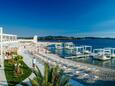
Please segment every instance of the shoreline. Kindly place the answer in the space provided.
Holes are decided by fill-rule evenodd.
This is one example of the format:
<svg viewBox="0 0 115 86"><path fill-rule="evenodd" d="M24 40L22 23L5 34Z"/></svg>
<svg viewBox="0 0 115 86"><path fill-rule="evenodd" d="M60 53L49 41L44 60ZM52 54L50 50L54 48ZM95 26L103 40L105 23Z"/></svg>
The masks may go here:
<svg viewBox="0 0 115 86"><path fill-rule="evenodd" d="M85 65L89 67L95 67L101 71L108 73L109 72L113 72L113 74L115 74L115 70L107 68L105 68L93 65L84 63L72 61L73 60L69 60L70 63L74 63L79 64L84 66ZM63 60L68 60L66 59L65 59ZM59 58L61 58L60 56ZM40 54L39 53L39 55L40 55ZM43 54L42 53L42 55L43 55ZM54 54L53 53L53 55L54 55ZM57 55L56 54L56 56L57 56ZM96 75L97 75L97 74L96 73ZM112 76L113 76L113 75L112 74ZM115 77L114 78L115 80Z"/></svg>
<svg viewBox="0 0 115 86"><path fill-rule="evenodd" d="M94 75L95 81L92 77L91 79L92 79L91 83L96 83L94 82L101 81L110 81L110 82L115 80L115 75L114 77L115 71L115 70L106 68L104 68L93 65L79 62L77 62L70 60L62 58L55 54L49 53L49 51L48 51L44 48L43 47L40 49L36 51L35 46L31 46L31 48L30 48L27 46L26 46L29 52L33 53L31 54L33 55L37 58L41 59L42 61L47 62L53 65L58 65L60 68L60 64L64 64L62 65L61 65L64 70L63 66L65 63L67 66L67 68L65 70L68 70L70 66L72 67L76 67L76 70L77 68L80 72L81 70L86 72L87 74L92 75ZM84 79L85 78L87 77L83 77L83 79L79 79L81 80L81 83ZM78 77L75 78L79 80ZM88 70L89 72L88 74L87 72ZM87 83L89 84L90 84L90 82ZM81 76L80 78L82 78ZM88 82L84 82L86 83ZM98 78L95 78L96 77Z"/></svg>
<svg viewBox="0 0 115 86"><path fill-rule="evenodd" d="M26 53L21 51L21 52L18 53L23 56L26 62L29 66L31 69L32 65L32 61L31 63L33 57L35 57L29 52ZM41 61L42 60L36 57L36 64L40 69L41 73L44 74L43 70L44 72L44 63ZM70 79L70 84L71 82L72 86L77 86L75 85L80 86L85 86L85 85L73 79ZM27 83L30 84L28 78L27 79L22 82L25 82ZM33 73L30 78L33 79L34 76L35 78L35 75ZM30 62L30 60L31 60L31 61Z"/></svg>

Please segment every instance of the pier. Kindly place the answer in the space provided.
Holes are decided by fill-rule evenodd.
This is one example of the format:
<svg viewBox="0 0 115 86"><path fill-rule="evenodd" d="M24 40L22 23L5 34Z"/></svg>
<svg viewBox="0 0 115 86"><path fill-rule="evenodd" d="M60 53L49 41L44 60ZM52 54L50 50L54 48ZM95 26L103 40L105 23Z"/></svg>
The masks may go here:
<svg viewBox="0 0 115 86"><path fill-rule="evenodd" d="M80 58L84 57L88 57L91 56L86 54L85 56L85 54L83 55L82 53L81 55L71 56L67 57L63 57L67 59L79 58L82 57Z"/></svg>

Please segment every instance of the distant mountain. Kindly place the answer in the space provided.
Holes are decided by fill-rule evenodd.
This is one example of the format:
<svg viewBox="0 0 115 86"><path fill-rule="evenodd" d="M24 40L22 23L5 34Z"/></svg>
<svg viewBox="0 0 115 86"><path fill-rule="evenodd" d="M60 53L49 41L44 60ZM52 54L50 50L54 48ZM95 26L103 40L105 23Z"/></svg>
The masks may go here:
<svg viewBox="0 0 115 86"><path fill-rule="evenodd" d="M37 39L42 40L70 40L77 39L75 37L71 37L61 36L46 36L44 37L40 37Z"/></svg>
<svg viewBox="0 0 115 86"><path fill-rule="evenodd" d="M115 38L111 38L105 37L107 38L97 37L74 37L60 36L45 36L43 37L38 37L38 40L70 40L83 39L115 39ZM18 37L18 39L33 39L33 37Z"/></svg>

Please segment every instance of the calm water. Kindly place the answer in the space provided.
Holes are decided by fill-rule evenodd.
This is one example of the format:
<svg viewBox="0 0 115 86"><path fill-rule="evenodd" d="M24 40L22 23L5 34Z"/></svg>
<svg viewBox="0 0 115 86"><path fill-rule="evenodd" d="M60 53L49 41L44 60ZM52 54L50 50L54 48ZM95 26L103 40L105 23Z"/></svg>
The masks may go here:
<svg viewBox="0 0 115 86"><path fill-rule="evenodd" d="M88 45L93 46L93 50L95 48L101 48L110 47L114 47L115 49L115 40L111 39L82 39L78 40L72 40L70 41L62 40L62 42L73 42L76 46L83 45ZM92 64L99 66L108 68L115 69L115 58L110 59L112 60L103 61L95 60L91 57L86 57L82 58L76 58L72 60L82 62ZM63 58L68 56L72 56L72 54L73 50L66 50L68 49L64 50L66 49L60 50L56 49L52 46L50 49L52 52L53 53L57 54ZM56 40L51 40L53 42Z"/></svg>

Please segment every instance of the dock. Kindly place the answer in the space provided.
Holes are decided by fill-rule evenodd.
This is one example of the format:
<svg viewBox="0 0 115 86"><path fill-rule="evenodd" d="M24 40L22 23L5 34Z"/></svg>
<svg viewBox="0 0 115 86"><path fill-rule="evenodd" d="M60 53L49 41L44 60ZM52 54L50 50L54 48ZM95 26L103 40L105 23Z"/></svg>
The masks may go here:
<svg viewBox="0 0 115 86"><path fill-rule="evenodd" d="M41 61L46 62L52 65L56 65L55 66L57 65L64 70L65 73L69 73L71 77L72 76L76 76L76 78L86 78L91 79L91 76L92 78L93 76L92 81L101 80L109 80L107 81L115 80L115 76L112 76L115 74L115 70L101 67L97 67L99 66L84 63L72 61L72 60L62 58L55 54L49 53L45 51L49 51L48 50L41 48L43 49L39 49L39 52L35 50L35 46L32 46L31 49L29 45L28 47L26 47L27 50L38 59L43 60ZM78 76L80 77L77 77Z"/></svg>
<svg viewBox="0 0 115 86"><path fill-rule="evenodd" d="M64 57L65 58L70 59L83 57L87 57L91 56L87 54L85 55L81 54L83 55L78 55L74 56Z"/></svg>

